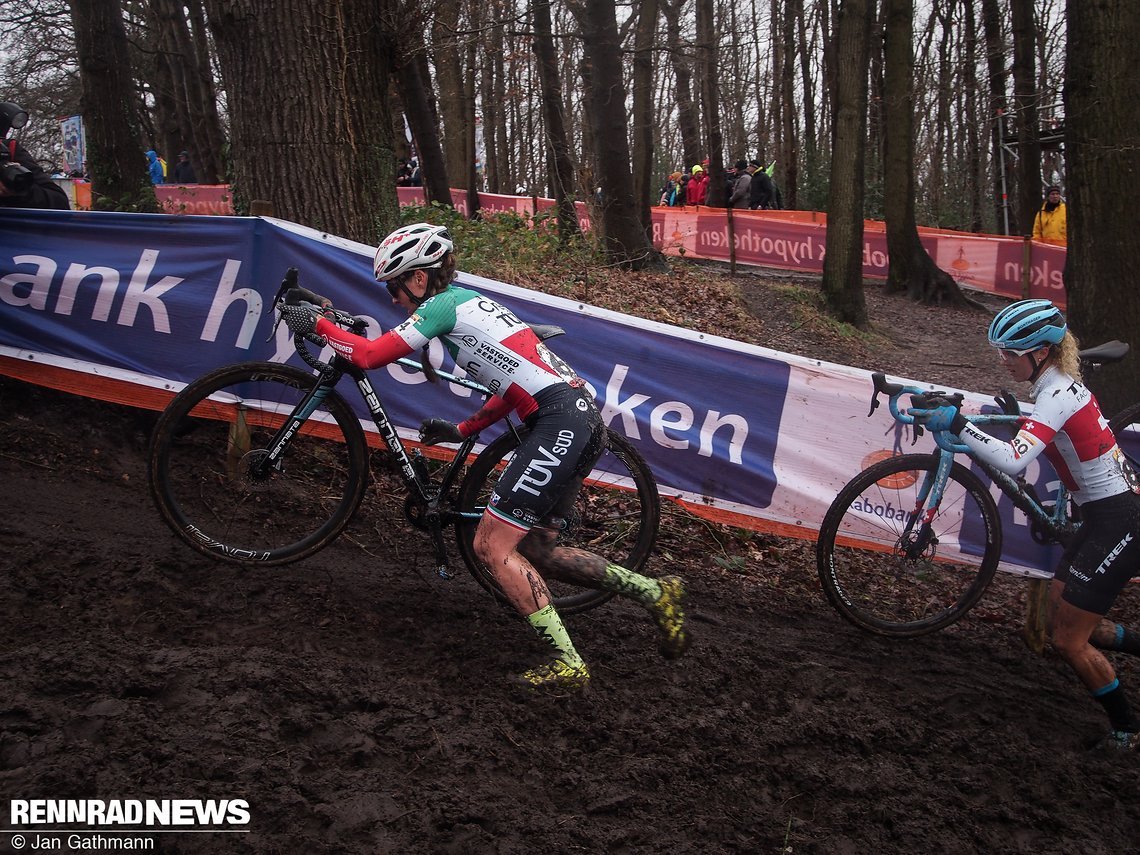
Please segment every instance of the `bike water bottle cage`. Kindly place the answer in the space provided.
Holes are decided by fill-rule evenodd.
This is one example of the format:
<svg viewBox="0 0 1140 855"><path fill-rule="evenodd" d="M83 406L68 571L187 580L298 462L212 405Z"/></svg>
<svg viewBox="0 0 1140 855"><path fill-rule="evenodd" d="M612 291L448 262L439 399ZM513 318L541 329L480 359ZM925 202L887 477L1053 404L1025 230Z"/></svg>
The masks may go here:
<svg viewBox="0 0 1140 855"><path fill-rule="evenodd" d="M1046 346L1059 344L1065 336L1067 325L1063 315L1050 300L1031 299L1018 301L1004 308L996 314L988 330L988 341L994 347L1020 356Z"/></svg>

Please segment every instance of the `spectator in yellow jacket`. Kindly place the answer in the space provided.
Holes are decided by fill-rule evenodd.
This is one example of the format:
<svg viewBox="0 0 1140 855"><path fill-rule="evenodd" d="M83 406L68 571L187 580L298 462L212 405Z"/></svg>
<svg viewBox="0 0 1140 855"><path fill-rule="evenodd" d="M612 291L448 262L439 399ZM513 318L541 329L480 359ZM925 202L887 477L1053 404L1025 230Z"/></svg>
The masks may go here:
<svg viewBox="0 0 1140 855"><path fill-rule="evenodd" d="M1047 188L1046 198L1042 206L1035 216L1032 235L1034 239L1063 244L1067 244L1067 220L1066 205L1062 200L1059 187L1051 186Z"/></svg>

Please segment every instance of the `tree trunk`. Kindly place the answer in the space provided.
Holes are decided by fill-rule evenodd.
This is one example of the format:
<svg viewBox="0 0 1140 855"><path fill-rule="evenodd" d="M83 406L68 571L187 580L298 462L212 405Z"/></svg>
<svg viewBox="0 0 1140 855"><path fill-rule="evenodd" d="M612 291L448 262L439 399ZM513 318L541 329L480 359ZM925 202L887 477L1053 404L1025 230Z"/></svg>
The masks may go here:
<svg viewBox="0 0 1140 855"><path fill-rule="evenodd" d="M654 249L638 216L634 199L626 116L626 92L623 82L620 47L614 0L576 0L569 5L578 22L583 40L585 58L589 65L589 95L590 117L601 196L605 254L612 262L635 269L663 266L660 254Z"/></svg>
<svg viewBox="0 0 1140 855"><path fill-rule="evenodd" d="M396 14L372 0L340 0L316 5L298 0L207 0L207 8L231 111L231 135L234 163L234 194L239 206L257 198L271 201L281 217L365 243L372 243L397 224L398 214L394 182L395 152L388 107L389 58L395 47Z"/></svg>
<svg viewBox="0 0 1140 855"><path fill-rule="evenodd" d="M437 202L448 207L454 206L438 128L438 120L431 103L423 74L427 66L422 42L409 38L397 60L395 75L400 96L404 103L405 114L414 139L421 173L422 186L426 204Z"/></svg>
<svg viewBox="0 0 1140 855"><path fill-rule="evenodd" d="M679 33L679 10L686 0L661 0L661 8L666 21L667 39L670 59L675 79L675 91L678 127L682 143L682 169L687 170L702 161L702 147L699 111L693 100L692 83L692 49L682 44Z"/></svg>
<svg viewBox="0 0 1140 855"><path fill-rule="evenodd" d="M912 299L928 303L963 305L967 302L956 282L946 273L938 268L920 241L917 229L914 196L914 97L912 85L914 70L912 29L913 25L913 0L884 0L885 18L884 106L886 114L884 148L884 202L889 260L888 289L907 292Z"/></svg>
<svg viewBox="0 0 1140 855"><path fill-rule="evenodd" d="M974 232L980 232L984 229L982 191L984 180L981 153L981 145L976 120L979 89L976 73L978 35L974 9L974 0L963 0L965 38L964 56L962 65L965 89L965 111L958 129L966 134L966 161L969 174L969 229Z"/></svg>
<svg viewBox="0 0 1140 855"><path fill-rule="evenodd" d="M1034 20L1034 0L1010 0L1013 34L1014 60L1012 70L1014 85L1014 102L1018 147L1018 203L1016 208L1023 233L1030 234L1035 214L1042 201L1041 157L1035 65L1037 30Z"/></svg>
<svg viewBox="0 0 1140 855"><path fill-rule="evenodd" d="M580 234L574 200L574 164L572 159L562 111L562 88L552 35L549 0L532 0L532 11L534 22L534 45L538 66L547 134L551 177L558 211L558 228L560 241L565 245L572 236Z"/></svg>
<svg viewBox="0 0 1140 855"><path fill-rule="evenodd" d="M147 172L147 163L140 145L140 120L128 55L128 48L120 0L74 0L70 3L82 89L82 104L87 137L87 159L95 207L102 210L155 212L159 209Z"/></svg>
<svg viewBox="0 0 1140 855"><path fill-rule="evenodd" d="M464 102L465 80L458 40L459 12L461 4L458 0L449 0L436 5L432 28L432 46L440 117L443 129L443 148L448 176L457 188L466 189L468 185L466 155L468 129Z"/></svg>
<svg viewBox="0 0 1140 855"><path fill-rule="evenodd" d="M834 110L831 176L828 198L828 217L822 287L827 310L840 320L862 328L869 324L863 289L863 239L864 169L868 89L867 78L870 34L874 5L873 0L846 0L841 7L837 23L836 50L838 79Z"/></svg>
<svg viewBox="0 0 1140 855"><path fill-rule="evenodd" d="M1070 0L1067 5L1068 39L1064 100L1066 108L1065 144L1069 167L1067 180L1068 250L1064 279L1068 298L1068 321L1087 346L1115 338L1132 343L1135 355L1140 327L1140 290L1135 285L1136 204L1140 194L1140 114L1140 79L1135 70L1136 45L1140 44L1140 7L1132 0ZM1106 366L1088 378L1107 417L1140 398L1140 375L1135 368L1137 356L1131 355L1122 366Z"/></svg>
<svg viewBox="0 0 1140 855"><path fill-rule="evenodd" d="M648 236L651 230L651 205L657 202L652 193L656 186L654 182L654 130L657 124L653 101L654 50L657 31L658 9L658 0L641 0L636 24L633 66L633 134L634 138L633 161L634 195L638 216Z"/></svg>
<svg viewBox="0 0 1140 855"><path fill-rule="evenodd" d="M706 133L705 146L709 159L707 171L709 178L705 205L712 207L725 207L727 202L719 103L716 84L719 74L717 54L718 48L716 36L713 0L696 0L697 66L701 90L702 109Z"/></svg>
<svg viewBox="0 0 1140 855"><path fill-rule="evenodd" d="M993 197L995 201L996 222L1000 233L1018 234L1016 211L1011 208L1007 190L1011 172L1009 164L1012 158L1002 156L1006 126L1006 80L1005 59L998 4L997 0L981 0L983 29L985 41L989 87L992 155L995 163ZM1013 218L1007 233L1006 227L1007 218Z"/></svg>
<svg viewBox="0 0 1140 855"><path fill-rule="evenodd" d="M198 64L200 53L195 43L182 3L175 0L151 0L151 6L158 25L158 44L169 70L173 86L172 99L178 122L178 133L164 142L168 162L173 166L181 149L189 150L197 181L203 184L220 184L225 172L222 166L222 133L216 106L216 94L211 81L208 86ZM202 15L199 2L195 14Z"/></svg>

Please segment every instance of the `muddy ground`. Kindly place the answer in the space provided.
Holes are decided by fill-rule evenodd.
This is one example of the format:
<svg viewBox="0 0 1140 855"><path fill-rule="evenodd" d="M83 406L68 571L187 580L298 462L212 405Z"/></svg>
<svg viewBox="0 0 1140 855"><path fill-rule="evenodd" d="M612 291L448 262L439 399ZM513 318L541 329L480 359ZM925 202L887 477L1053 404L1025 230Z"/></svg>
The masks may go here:
<svg viewBox="0 0 1140 855"><path fill-rule="evenodd" d="M426 543L399 519L357 519L347 536L315 558L280 570L241 570L209 562L178 543L153 510L145 486L146 415L0 379L0 477L7 506L0 523L0 798L17 798L246 799L249 834L160 835L155 852L532 853L536 852L679 853L1118 853L1134 850L1140 837L1140 757L1088 750L1106 728L1102 713L1056 656L1031 654L1020 638L1024 583L1003 577L969 618L949 631L904 643L869 636L844 623L825 603L816 585L810 545L692 523L673 509L664 516L674 565L654 557L654 571L681 570L688 580L695 645L680 662L662 661L645 614L622 602L567 620L595 678L584 698L523 697L507 680L543 653L530 630L462 574L449 582L433 576ZM1122 679L1140 705L1140 678L1131 660L1118 658ZM1117 610L1128 621L1140 614L1136 591L1128 591Z"/></svg>

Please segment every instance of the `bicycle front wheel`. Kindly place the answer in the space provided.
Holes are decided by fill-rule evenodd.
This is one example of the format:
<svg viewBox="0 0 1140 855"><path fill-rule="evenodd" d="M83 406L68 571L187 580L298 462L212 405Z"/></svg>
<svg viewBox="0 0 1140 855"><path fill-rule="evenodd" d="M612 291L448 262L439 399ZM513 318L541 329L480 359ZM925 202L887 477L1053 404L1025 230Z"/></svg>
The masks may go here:
<svg viewBox="0 0 1140 855"><path fill-rule="evenodd" d="M937 631L956 622L977 603L994 574L1002 551L1002 530L995 502L979 478L955 461L942 501L925 527L920 499L936 476L939 455L913 454L896 456L874 464L855 477L839 493L825 516L817 544L817 572L828 600L844 618L864 630L892 637L913 637Z"/></svg>
<svg viewBox="0 0 1140 855"><path fill-rule="evenodd" d="M660 508L657 484L648 465L625 437L608 429L608 447L581 488L570 525L559 537L558 545L579 548L604 556L607 560L637 572L643 572L657 537L660 521ZM490 495L518 445L516 433L508 432L490 444L472 464L461 486L458 501L459 510L470 520L476 520L485 509ZM611 592L581 588L553 580L547 580L556 609L566 614L584 611L607 601L613 596ZM475 555L473 543L476 522L457 525L457 541L464 562L479 583L501 601L507 601L493 576Z"/></svg>
<svg viewBox="0 0 1140 855"><path fill-rule="evenodd" d="M316 377L298 369L273 363L243 363L213 371L188 386L173 399L156 423L148 457L148 476L151 496L166 522L183 541L206 556L231 563L280 565L302 559L322 549L343 530L362 500L367 481L367 446L363 430L347 404L332 390L318 403L297 432L289 438L278 466L264 466L273 437L315 383Z"/></svg>

